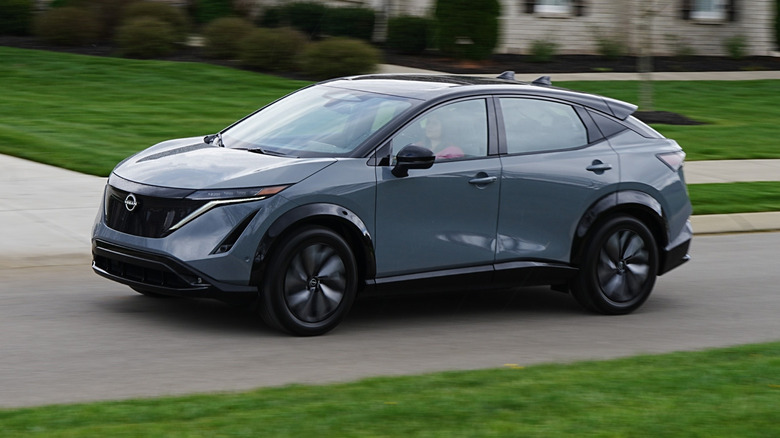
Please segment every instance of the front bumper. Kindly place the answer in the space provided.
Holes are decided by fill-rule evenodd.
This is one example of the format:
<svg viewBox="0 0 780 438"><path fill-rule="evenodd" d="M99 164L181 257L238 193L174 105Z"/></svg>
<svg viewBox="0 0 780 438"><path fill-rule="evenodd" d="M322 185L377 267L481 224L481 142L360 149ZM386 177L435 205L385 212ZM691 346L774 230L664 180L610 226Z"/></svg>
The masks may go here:
<svg viewBox="0 0 780 438"><path fill-rule="evenodd" d="M257 294L257 287L245 286L221 282L202 273L169 256L129 248L99 240L93 240L92 252L93 256L92 268L97 274L109 279L138 289L163 295L197 298L212 298L224 301L233 301L253 297Z"/></svg>

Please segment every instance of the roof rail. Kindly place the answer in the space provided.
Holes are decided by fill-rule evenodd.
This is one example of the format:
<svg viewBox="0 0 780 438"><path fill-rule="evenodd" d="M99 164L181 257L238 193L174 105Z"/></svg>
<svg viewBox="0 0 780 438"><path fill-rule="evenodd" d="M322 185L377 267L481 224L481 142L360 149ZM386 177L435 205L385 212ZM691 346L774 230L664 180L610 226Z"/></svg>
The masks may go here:
<svg viewBox="0 0 780 438"><path fill-rule="evenodd" d="M497 79L510 80L514 81L515 79L515 72L513 71L505 71L498 76L497 75Z"/></svg>

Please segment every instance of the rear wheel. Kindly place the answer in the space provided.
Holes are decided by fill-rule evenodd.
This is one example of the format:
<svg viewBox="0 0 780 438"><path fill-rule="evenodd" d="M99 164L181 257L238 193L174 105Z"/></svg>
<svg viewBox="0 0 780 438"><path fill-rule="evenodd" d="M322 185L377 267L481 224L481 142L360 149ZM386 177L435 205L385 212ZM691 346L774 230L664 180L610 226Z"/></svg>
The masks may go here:
<svg viewBox="0 0 780 438"><path fill-rule="evenodd" d="M323 227L307 227L285 238L271 257L261 289L260 315L268 325L297 335L308 336L324 334L338 325L348 312L354 300L357 288L357 265L353 254L347 242L337 233Z"/></svg>
<svg viewBox="0 0 780 438"><path fill-rule="evenodd" d="M627 314L640 307L650 294L655 282L658 264L658 251L656 243L651 232L643 223L632 217L626 216L618 216L605 221L590 237L585 248L579 275L574 279L571 286L572 294L579 303L590 310L605 314Z"/></svg>

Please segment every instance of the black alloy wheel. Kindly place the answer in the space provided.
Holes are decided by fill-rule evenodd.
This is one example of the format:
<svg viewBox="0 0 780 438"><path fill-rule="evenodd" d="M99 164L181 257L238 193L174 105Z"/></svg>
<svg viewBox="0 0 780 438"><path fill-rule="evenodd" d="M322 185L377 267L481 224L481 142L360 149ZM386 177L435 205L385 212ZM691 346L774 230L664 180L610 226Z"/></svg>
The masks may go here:
<svg viewBox="0 0 780 438"><path fill-rule="evenodd" d="M658 251L656 242L651 232L643 223L632 217L626 216L618 216L608 220L593 233L586 245L579 274L572 283L572 293L579 303L587 309L603 314L624 314L632 312L643 304L653 290L658 268Z"/></svg>
<svg viewBox="0 0 780 438"><path fill-rule="evenodd" d="M268 325L297 335L306 336L320 335L329 331L339 324L349 310L355 298L357 287L357 265L353 254L347 242L338 234L326 228L318 227L307 227L285 238L275 252L268 266L261 291L260 314Z"/></svg>

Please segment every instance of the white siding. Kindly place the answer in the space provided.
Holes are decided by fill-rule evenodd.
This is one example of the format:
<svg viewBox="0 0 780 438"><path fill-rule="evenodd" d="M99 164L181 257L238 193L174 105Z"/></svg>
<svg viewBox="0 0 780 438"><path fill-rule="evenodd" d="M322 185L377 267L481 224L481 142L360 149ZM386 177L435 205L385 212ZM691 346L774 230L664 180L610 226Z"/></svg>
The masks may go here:
<svg viewBox="0 0 780 438"><path fill-rule="evenodd" d="M531 42L538 39L555 41L558 45L558 51L562 54L597 54L597 34L625 42L631 53L637 54L641 43L645 49L651 46L655 55L674 55L676 46L685 45L699 55L725 55L723 40L733 35L745 35L748 55L766 55L774 49L773 32L774 0L737 0L737 22L704 23L691 20L683 20L681 10L682 0L584 0L585 12L583 17L570 16L554 17L525 13L525 0L501 0L502 8L500 44L497 53L528 53ZM332 5L364 5L392 15L432 15L436 0L319 0ZM651 21L652 38L646 36L647 18L640 10L649 6L657 12ZM291 0L255 0L264 4L282 3Z"/></svg>

